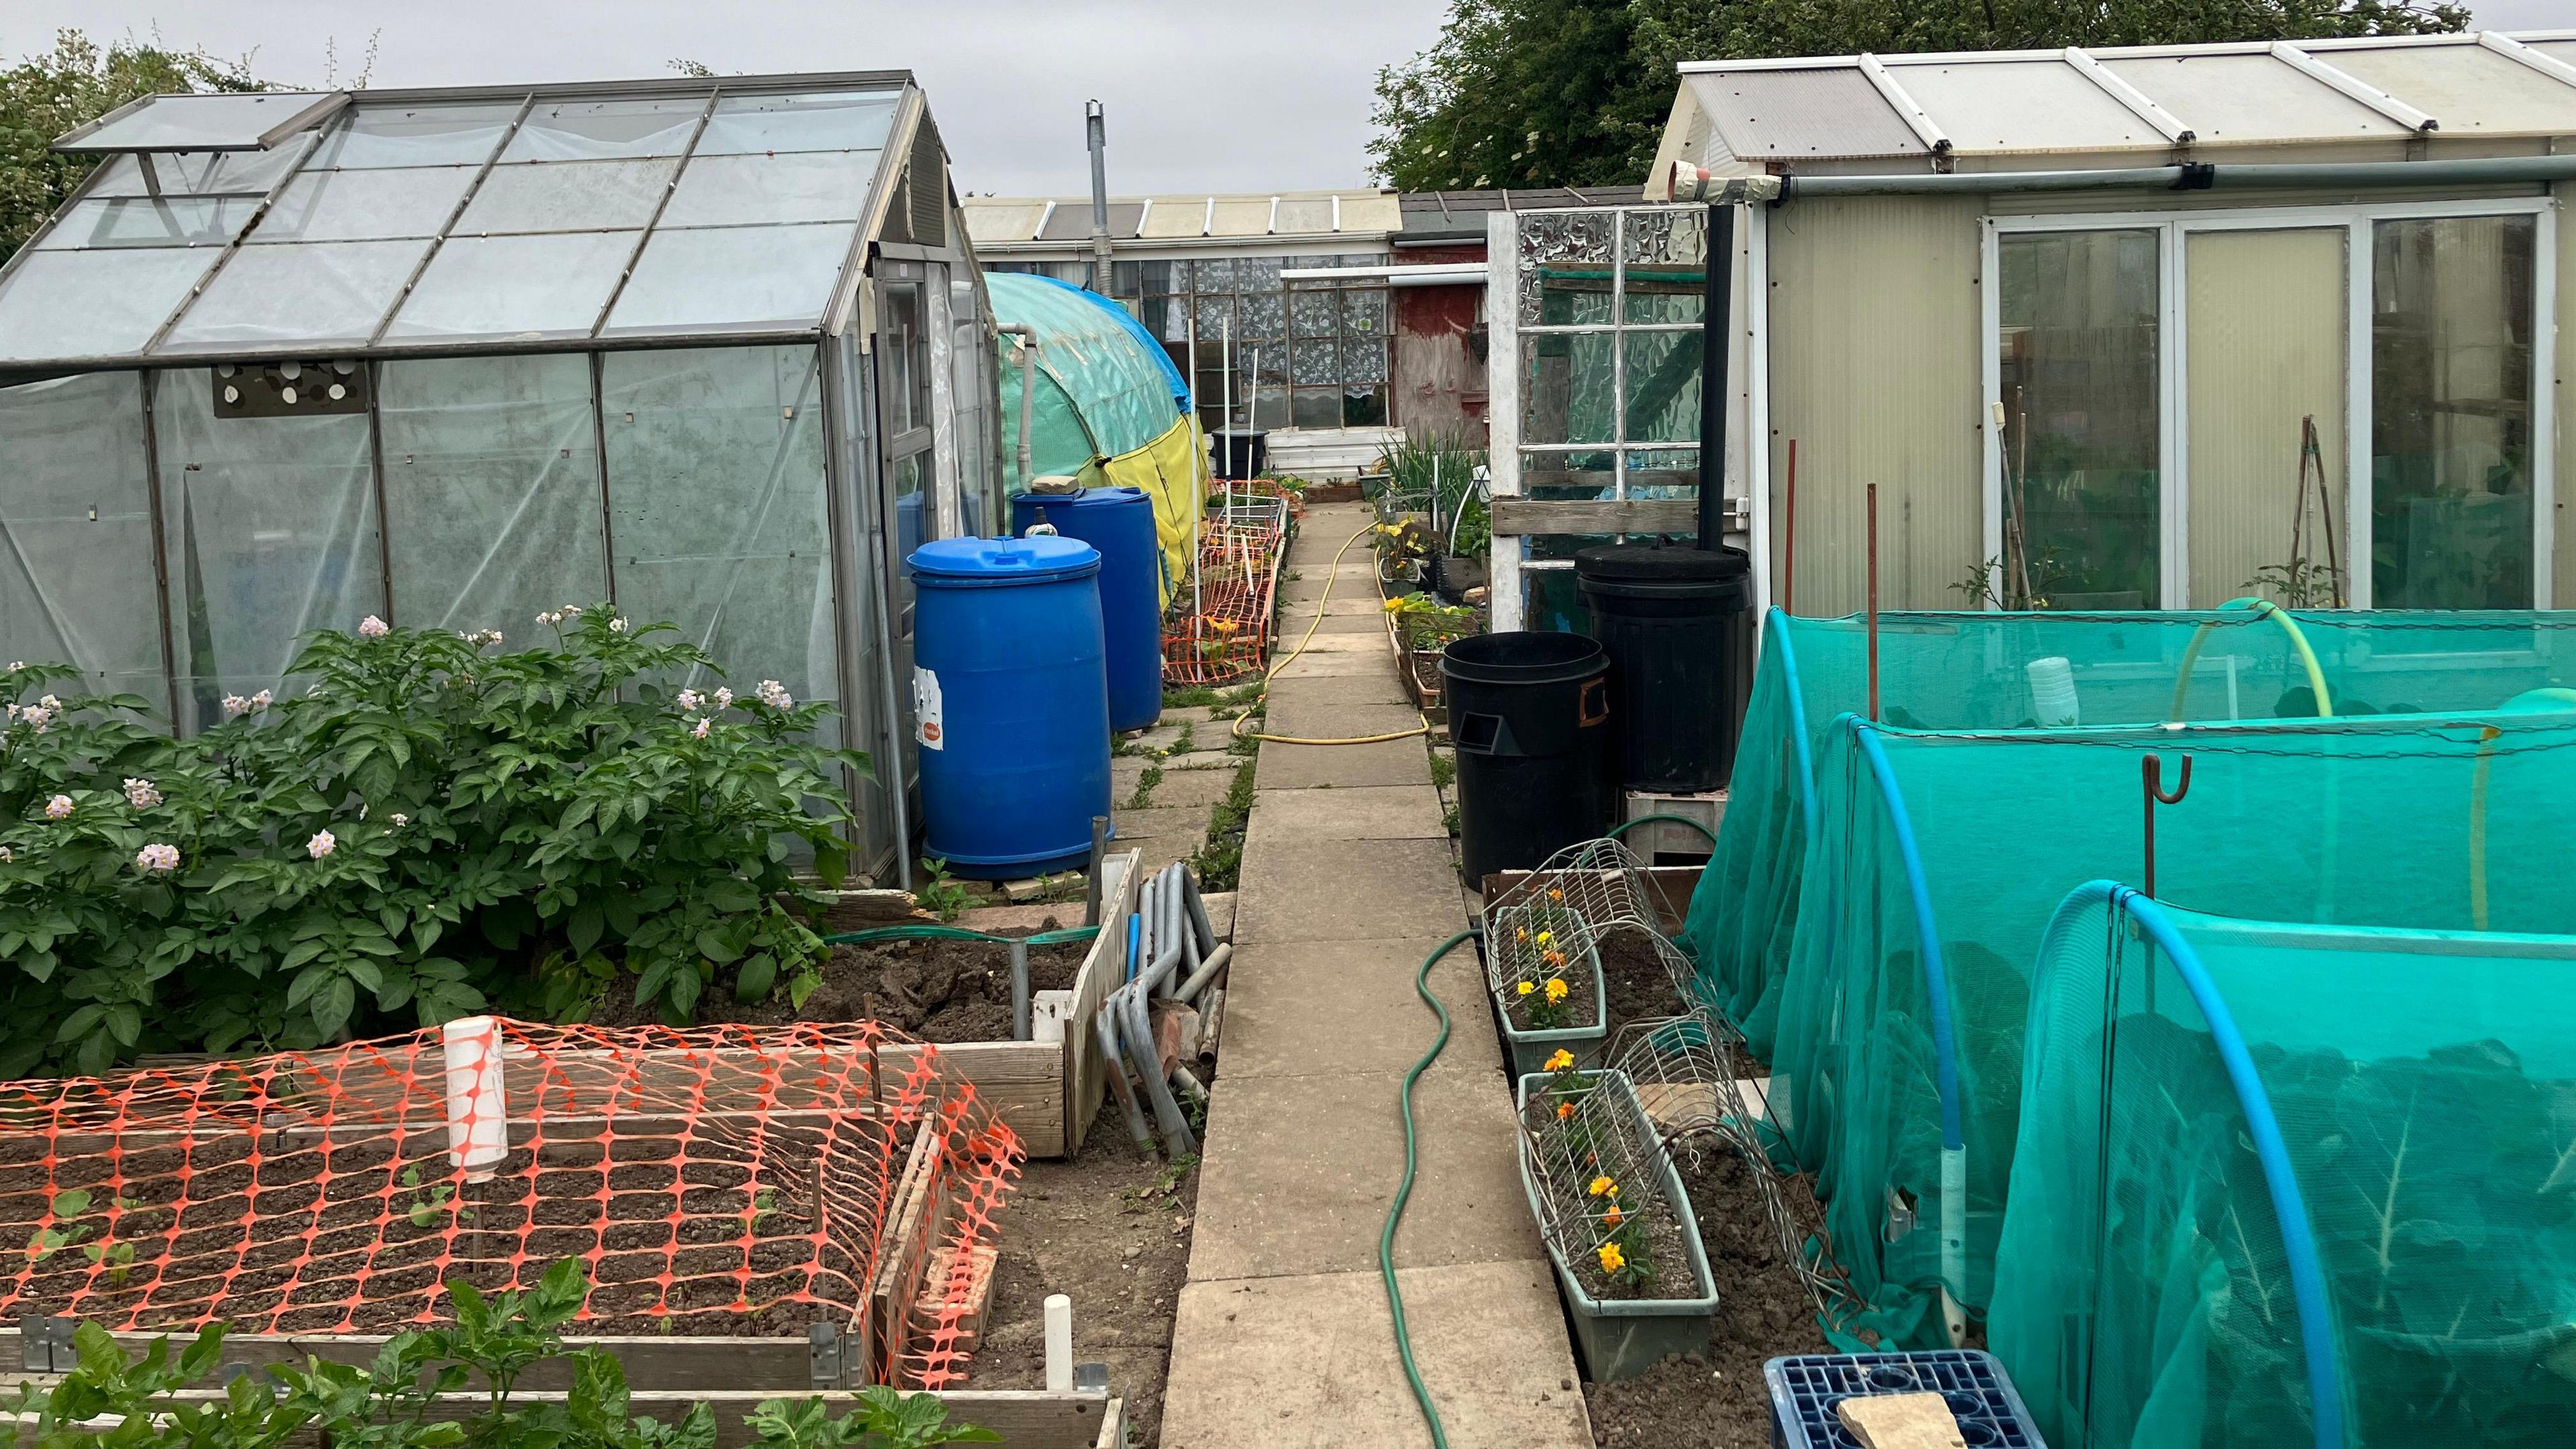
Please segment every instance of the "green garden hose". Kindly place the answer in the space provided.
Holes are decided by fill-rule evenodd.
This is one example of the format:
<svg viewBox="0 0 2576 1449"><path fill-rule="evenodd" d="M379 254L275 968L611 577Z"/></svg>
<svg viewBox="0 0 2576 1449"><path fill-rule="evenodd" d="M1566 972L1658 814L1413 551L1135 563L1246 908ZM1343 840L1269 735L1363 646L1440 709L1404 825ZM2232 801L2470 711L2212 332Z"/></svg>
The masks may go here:
<svg viewBox="0 0 2576 1449"><path fill-rule="evenodd" d="M1694 819L1672 814L1658 813L1637 817L1613 827L1608 833L1609 838L1618 839L1628 830L1649 823L1668 823L1686 826L1702 835L1714 846L1717 842L1717 836L1707 826Z"/></svg>
<svg viewBox="0 0 2576 1449"><path fill-rule="evenodd" d="M936 939L970 940L1002 944L1020 942L1034 947L1087 942L1098 936L1099 926L1087 926L1042 932L1026 937L1007 937L951 926L922 923L911 923L826 935L819 938L826 944L862 944L881 940Z"/></svg>
<svg viewBox="0 0 2576 1449"><path fill-rule="evenodd" d="M1422 960L1415 983L1418 995L1438 1016L1440 1027L1434 1043L1404 1077L1399 1094L1404 1133L1404 1172L1382 1230L1378 1256L1400 1359L1413 1394L1429 1428L1434 1449L1447 1449L1445 1429L1416 1364L1392 1257L1393 1242L1417 1174L1416 1127L1410 1094L1416 1081L1444 1049L1451 1033L1451 1020L1445 1008L1428 987L1428 973L1443 956L1474 937L1472 929L1452 935Z"/></svg>

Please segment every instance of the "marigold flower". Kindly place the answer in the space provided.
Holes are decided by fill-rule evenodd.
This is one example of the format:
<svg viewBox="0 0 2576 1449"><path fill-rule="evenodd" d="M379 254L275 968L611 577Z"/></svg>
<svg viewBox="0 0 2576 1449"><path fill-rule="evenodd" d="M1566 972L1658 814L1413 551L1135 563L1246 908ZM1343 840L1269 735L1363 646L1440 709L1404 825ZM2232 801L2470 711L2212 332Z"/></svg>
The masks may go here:
<svg viewBox="0 0 2576 1449"><path fill-rule="evenodd" d="M1531 995L1536 989L1535 982L1523 981L1517 984L1517 994L1523 997Z"/></svg>
<svg viewBox="0 0 2576 1449"><path fill-rule="evenodd" d="M1615 1228L1624 1220L1624 1214L1621 1208L1614 1203L1604 1214L1602 1220L1605 1225Z"/></svg>
<svg viewBox="0 0 2576 1449"><path fill-rule="evenodd" d="M1570 995L1570 987L1560 978L1550 978L1545 984L1545 995L1549 1005L1563 1002Z"/></svg>
<svg viewBox="0 0 2576 1449"><path fill-rule="evenodd" d="M307 846L308 856L317 861L332 855L336 849L336 836L330 831L326 829L317 833L308 840Z"/></svg>
<svg viewBox="0 0 2576 1449"><path fill-rule="evenodd" d="M1614 1179L1606 1175L1599 1175L1592 1179L1587 1188L1588 1194L1595 1197L1615 1197L1618 1190Z"/></svg>
<svg viewBox="0 0 2576 1449"><path fill-rule="evenodd" d="M1561 902L1563 898L1562 890L1557 888L1551 888L1548 893L1549 899L1553 902Z"/></svg>
<svg viewBox="0 0 2576 1449"><path fill-rule="evenodd" d="M67 794L55 794L47 803L44 812L48 819L56 821L63 820L73 813L74 803Z"/></svg>
<svg viewBox="0 0 2576 1449"><path fill-rule="evenodd" d="M1607 1273L1617 1273L1626 1266L1626 1260L1623 1250L1617 1242L1609 1242L1601 1245L1596 1251L1603 1271Z"/></svg>
<svg viewBox="0 0 2576 1449"><path fill-rule="evenodd" d="M138 809L145 809L161 803L163 796L149 779L129 778L122 780L122 790L131 805Z"/></svg>
<svg viewBox="0 0 2576 1449"><path fill-rule="evenodd" d="M1553 939L1552 931L1541 930L1536 937L1537 943L1543 946L1550 944Z"/></svg>
<svg viewBox="0 0 2576 1449"><path fill-rule="evenodd" d="M1555 1114L1559 1121L1569 1119L1574 1113L1575 1107L1572 1102L1561 1102L1557 1105Z"/></svg>
<svg viewBox="0 0 2576 1449"><path fill-rule="evenodd" d="M382 619L371 614L365 617L358 626L357 632L360 637L370 639L383 638L389 631L389 625Z"/></svg>
<svg viewBox="0 0 2576 1449"><path fill-rule="evenodd" d="M1390 613L1399 611L1402 606L1400 598L1387 598L1382 605L1383 610Z"/></svg>
<svg viewBox="0 0 2576 1449"><path fill-rule="evenodd" d="M163 843L151 843L142 848L135 858L135 869L145 873L166 873L176 869L181 861L176 847Z"/></svg>
<svg viewBox="0 0 2576 1449"><path fill-rule="evenodd" d="M1240 627L1234 620L1219 618L1208 621L1212 631L1223 636L1229 636L1238 631Z"/></svg>
<svg viewBox="0 0 2576 1449"><path fill-rule="evenodd" d="M1570 1051L1560 1048L1543 1062L1543 1070L1550 1072L1560 1071L1572 1066L1575 1061Z"/></svg>

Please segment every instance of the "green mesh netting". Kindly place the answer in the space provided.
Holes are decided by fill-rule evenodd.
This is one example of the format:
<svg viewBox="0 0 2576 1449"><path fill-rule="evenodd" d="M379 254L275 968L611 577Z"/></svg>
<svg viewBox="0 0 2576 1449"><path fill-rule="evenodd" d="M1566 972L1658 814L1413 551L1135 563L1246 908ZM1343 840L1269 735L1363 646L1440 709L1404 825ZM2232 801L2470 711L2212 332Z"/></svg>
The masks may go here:
<svg viewBox="0 0 2576 1449"><path fill-rule="evenodd" d="M1880 614L1880 714L1888 724L1913 729L2004 730L2068 723L2097 725L2317 716L2319 681L2335 716L2498 709L2517 701L2559 709L2575 702L2576 676L2576 612L2304 612L2289 614L2250 602L2215 611L2132 613L1897 612ZM1808 758L1838 714L1868 710L1867 632L1861 618L1797 618L1774 610L1766 620L1762 654L1717 847L1693 901L1687 931L1710 1002L1739 1022L1756 1053L1769 1055L1798 898L1813 775Z"/></svg>
<svg viewBox="0 0 2576 1449"><path fill-rule="evenodd" d="M2256 1449L2398 1445L2561 1446L2576 1433L2576 979L2576 938L2310 927L2194 914L2099 880L2070 895L2050 927L2035 986L2022 1125L1990 1324L1992 1344L2055 1449Z"/></svg>
<svg viewBox="0 0 2576 1449"><path fill-rule="evenodd" d="M2018 1119L2030 966L2057 903L2082 881L2143 872L2143 763L2158 754L2169 791L2187 754L2194 768L2186 797L2157 811L2157 878L2160 896L2222 913L2348 925L2576 934L2576 881L2564 849L2576 810L2576 717L2561 712L1945 734L1881 730L1845 715L1816 746L1817 813L1776 1021L1773 1103L1796 1159L1815 1170L1837 1256L1874 1312L1857 1325L1907 1347L1947 1341L1940 1292L1969 1317L1987 1304Z"/></svg>

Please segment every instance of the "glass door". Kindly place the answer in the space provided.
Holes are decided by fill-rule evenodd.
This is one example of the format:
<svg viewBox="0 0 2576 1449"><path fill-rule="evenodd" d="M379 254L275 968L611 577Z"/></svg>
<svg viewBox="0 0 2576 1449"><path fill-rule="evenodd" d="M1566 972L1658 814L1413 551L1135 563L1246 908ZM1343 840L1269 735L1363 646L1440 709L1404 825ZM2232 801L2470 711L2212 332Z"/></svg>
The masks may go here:
<svg viewBox="0 0 2576 1449"><path fill-rule="evenodd" d="M919 776L913 709L915 590L908 560L913 551L938 536L935 495L935 434L932 426L929 322L923 264L888 260L880 264L874 364L881 445L881 516L886 519L889 640L897 706L902 711L903 781L908 791Z"/></svg>

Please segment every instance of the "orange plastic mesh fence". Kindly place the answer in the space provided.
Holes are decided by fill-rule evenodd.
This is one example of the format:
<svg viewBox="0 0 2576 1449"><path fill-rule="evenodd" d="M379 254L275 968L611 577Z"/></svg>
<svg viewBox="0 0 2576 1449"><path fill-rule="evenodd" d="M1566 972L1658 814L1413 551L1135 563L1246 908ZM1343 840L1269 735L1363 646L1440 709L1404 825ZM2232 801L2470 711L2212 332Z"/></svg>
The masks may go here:
<svg viewBox="0 0 2576 1449"><path fill-rule="evenodd" d="M1263 510L1247 522L1223 521L1224 515L1214 516L1202 527L1197 611L1191 612L1185 595L1180 612L1166 621L1164 637L1165 678L1169 683L1214 685L1232 683L1259 673L1268 656L1279 566L1287 533L1283 510ZM1251 510L1238 510L1237 517L1253 514Z"/></svg>
<svg viewBox="0 0 2576 1449"><path fill-rule="evenodd" d="M1017 1174L1023 1147L963 1082L943 1080L936 1050L868 1023L613 1030L539 1026L480 1016L411 1035L307 1052L0 1087L0 1250L15 1260L0 1282L0 1318L65 1313L114 1329L185 1329L220 1320L245 1333L386 1333L446 1316L445 1281L463 1278L488 1292L528 1285L562 1258L583 1259L594 1283L579 1332L800 1336L815 1320L867 1327L871 1291L931 1247L971 1260ZM961 1376L960 1300L915 1321L909 1294L873 1348L877 1372L934 1388ZM915 1195L898 1201L907 1163L924 1159Z"/></svg>

